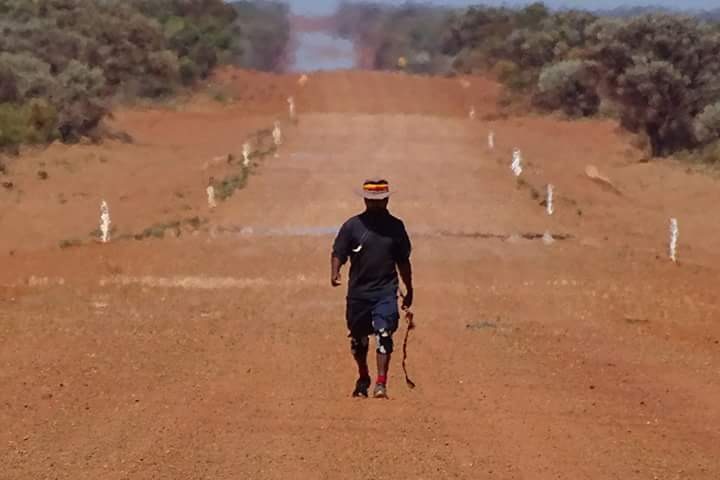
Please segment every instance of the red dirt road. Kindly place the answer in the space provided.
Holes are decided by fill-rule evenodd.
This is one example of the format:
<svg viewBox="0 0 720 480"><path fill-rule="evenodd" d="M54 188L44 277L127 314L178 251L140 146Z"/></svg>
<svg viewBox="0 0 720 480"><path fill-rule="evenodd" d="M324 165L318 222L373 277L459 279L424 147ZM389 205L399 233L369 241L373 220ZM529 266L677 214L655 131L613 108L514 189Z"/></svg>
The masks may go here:
<svg viewBox="0 0 720 480"><path fill-rule="evenodd" d="M34 170L59 158L58 147L13 162L9 176L19 187L0 193L0 399L0 479L288 479L385 478L552 479L717 479L720 475L720 313L716 285L720 267L720 228L706 213L720 201L717 179L674 163L637 163L640 156L610 122L564 122L539 116L486 121L493 112L498 86L475 77L467 90L455 79L429 79L377 73L342 72L313 75L302 90L292 78L226 74L222 79L243 98L229 105L205 104L177 111L135 111L118 114L117 124L141 140L135 145L76 146L61 154L75 170L37 180ZM415 247L417 329L411 338L409 368L418 388L406 389L397 357L391 371L389 401L349 399L355 372L345 336L343 291L329 288L328 267L332 230L361 207L352 191L367 175L386 175L398 192L390 206L409 226ZM279 158L266 157L245 187L211 213L203 204L206 172L200 165L212 156L239 151L245 134L272 122L288 94L296 97L300 123L287 129ZM110 207L121 232L196 213L210 222L195 233L161 240L123 241L59 250L58 242L74 234L84 239L95 226L99 199L111 188ZM668 217L680 219L680 266L665 260ZM556 214L549 218L531 193L551 181L556 187ZM595 164L620 190L614 193L584 177L585 165ZM513 147L523 149L525 183L518 185L508 166ZM570 236L549 245L520 235L546 232ZM85 167L81 159L90 153L112 159ZM487 131L495 130L497 149L487 150ZM473 103L479 115L473 123L466 114ZM61 191L74 200L61 204L54 200Z"/></svg>

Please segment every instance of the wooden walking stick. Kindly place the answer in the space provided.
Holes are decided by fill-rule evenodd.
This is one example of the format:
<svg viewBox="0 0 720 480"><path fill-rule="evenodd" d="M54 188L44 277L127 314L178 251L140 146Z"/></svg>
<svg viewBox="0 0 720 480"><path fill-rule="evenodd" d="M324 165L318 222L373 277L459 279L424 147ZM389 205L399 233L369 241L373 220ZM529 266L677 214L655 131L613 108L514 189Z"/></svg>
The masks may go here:
<svg viewBox="0 0 720 480"><path fill-rule="evenodd" d="M414 389L416 385L409 377L407 371L406 365L407 355L407 348L410 330L414 329L415 327L413 320L414 316L413 312L408 309L405 312L405 318L407 326L403 343L403 353L402 366L405 377L406 384L410 389Z"/></svg>

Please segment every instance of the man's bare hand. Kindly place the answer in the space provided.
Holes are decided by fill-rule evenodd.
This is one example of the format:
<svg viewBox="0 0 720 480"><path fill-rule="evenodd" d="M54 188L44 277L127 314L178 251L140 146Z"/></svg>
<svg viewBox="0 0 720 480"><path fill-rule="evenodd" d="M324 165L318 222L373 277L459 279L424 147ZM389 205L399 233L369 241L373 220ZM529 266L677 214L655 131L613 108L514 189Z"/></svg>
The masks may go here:
<svg viewBox="0 0 720 480"><path fill-rule="evenodd" d="M331 283L332 287L337 287L341 285L341 270L342 262L338 258L333 255L331 258Z"/></svg>
<svg viewBox="0 0 720 480"><path fill-rule="evenodd" d="M402 309L406 311L412 307L414 296L413 292L412 273L412 268L409 260L398 264L398 270L402 279L403 283L407 289L407 293L403 296Z"/></svg>
<svg viewBox="0 0 720 480"><path fill-rule="evenodd" d="M409 310L412 306L414 298L414 293L412 289L408 289L407 293L403 296L402 309L405 310Z"/></svg>

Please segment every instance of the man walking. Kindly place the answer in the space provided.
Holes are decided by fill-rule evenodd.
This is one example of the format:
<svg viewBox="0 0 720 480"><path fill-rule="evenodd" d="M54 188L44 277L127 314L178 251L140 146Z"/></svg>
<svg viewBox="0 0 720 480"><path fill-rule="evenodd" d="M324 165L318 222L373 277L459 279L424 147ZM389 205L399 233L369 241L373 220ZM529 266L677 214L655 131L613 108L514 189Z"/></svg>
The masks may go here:
<svg viewBox="0 0 720 480"><path fill-rule="evenodd" d="M351 350L358 367L359 377L352 395L356 397L367 397L371 382L368 366L369 336L374 335L376 339L377 377L373 394L375 398L387 398L387 375L393 347L393 335L398 327L399 316L398 305L399 273L407 291L403 298L402 308L407 311L413 304L412 270L410 261L411 243L402 221L390 214L387 208L390 194L389 183L385 180L369 180L363 183L362 193L366 207L365 212L350 219L343 224L334 242L331 263L331 285L337 288L341 283L341 267L350 259L351 263L347 296L346 317L351 343Z"/></svg>

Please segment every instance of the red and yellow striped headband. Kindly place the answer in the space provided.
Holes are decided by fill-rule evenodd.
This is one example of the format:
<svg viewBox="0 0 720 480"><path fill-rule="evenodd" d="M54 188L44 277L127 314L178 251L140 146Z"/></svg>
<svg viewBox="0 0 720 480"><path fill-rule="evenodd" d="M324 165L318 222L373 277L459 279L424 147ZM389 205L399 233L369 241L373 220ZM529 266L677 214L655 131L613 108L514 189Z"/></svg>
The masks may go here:
<svg viewBox="0 0 720 480"><path fill-rule="evenodd" d="M376 182L378 183L370 182L366 182L363 186L363 190L368 192L377 193L384 193L389 191L389 184L386 182Z"/></svg>

